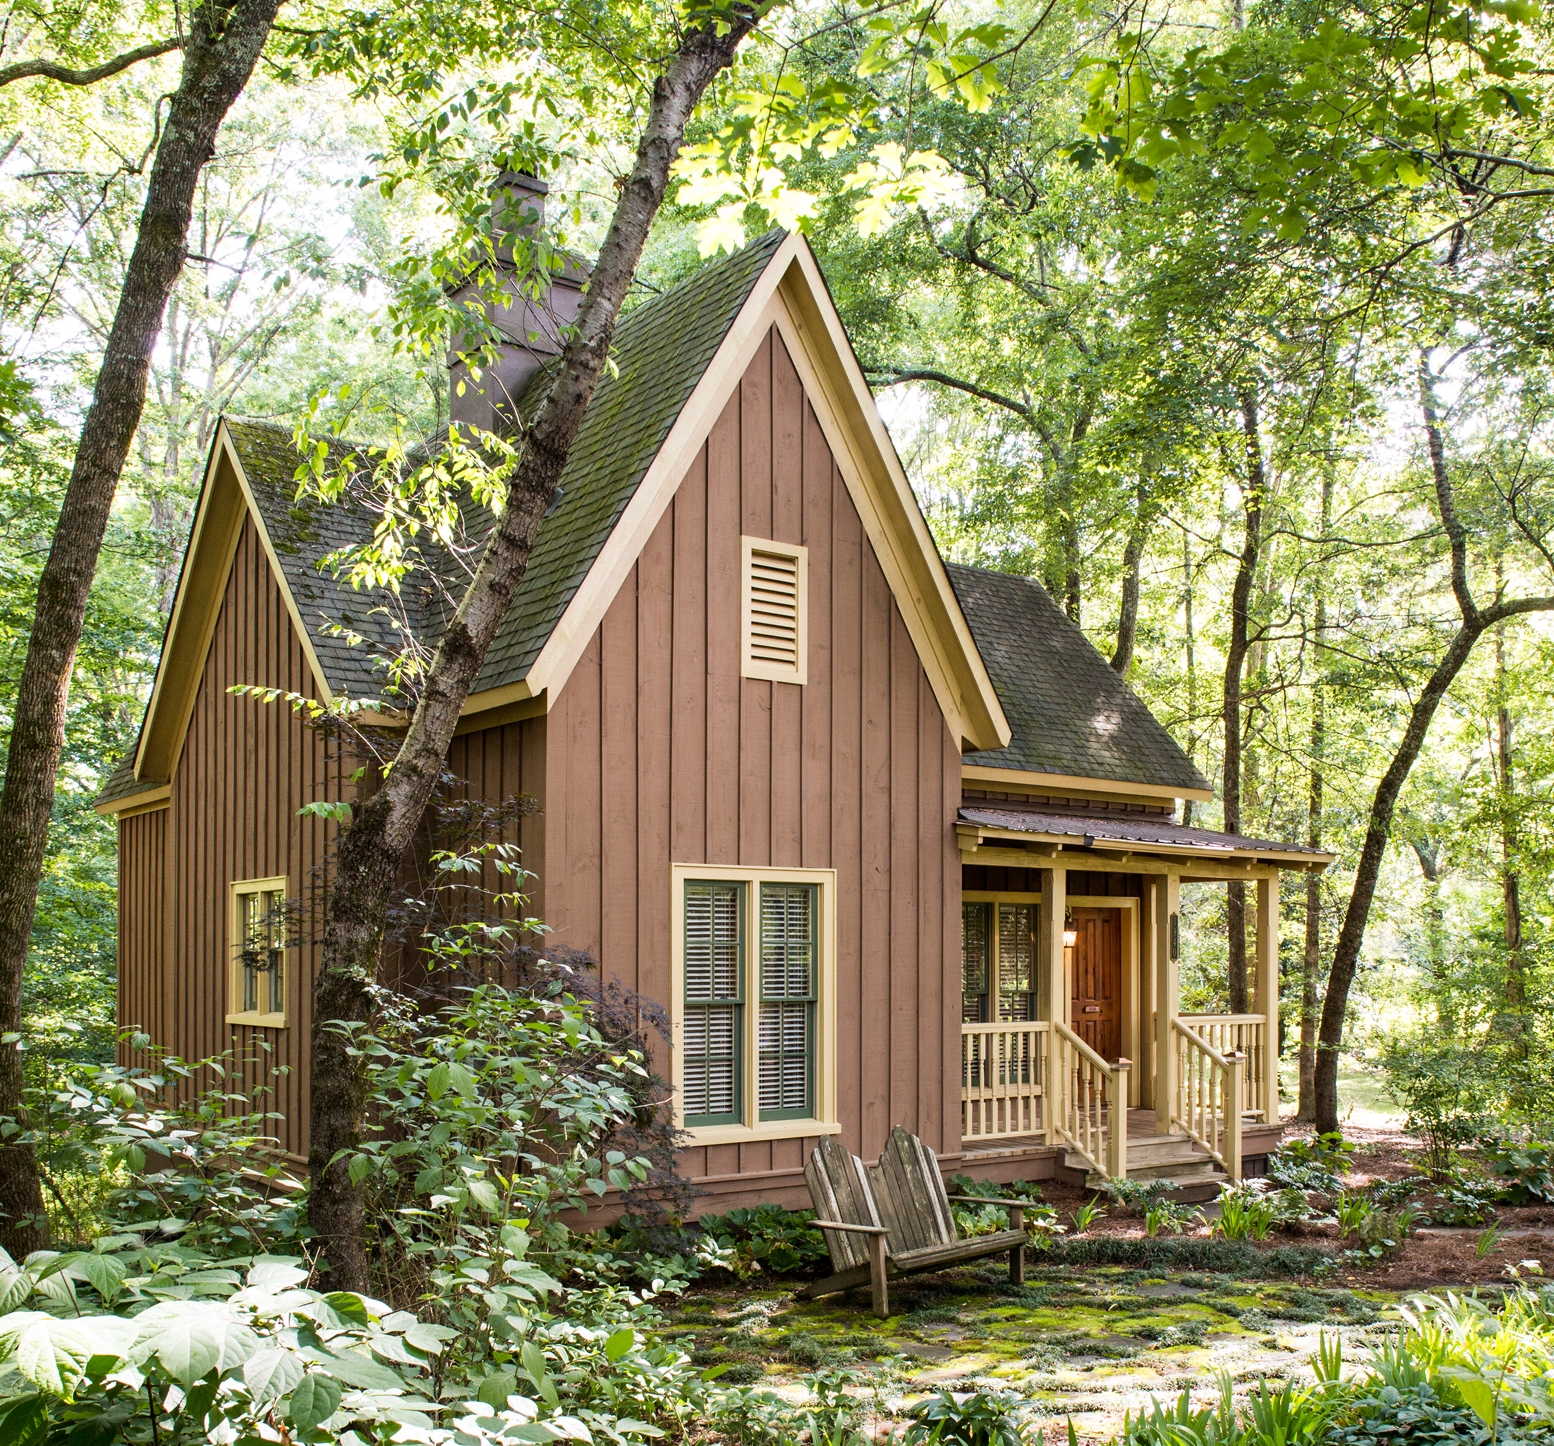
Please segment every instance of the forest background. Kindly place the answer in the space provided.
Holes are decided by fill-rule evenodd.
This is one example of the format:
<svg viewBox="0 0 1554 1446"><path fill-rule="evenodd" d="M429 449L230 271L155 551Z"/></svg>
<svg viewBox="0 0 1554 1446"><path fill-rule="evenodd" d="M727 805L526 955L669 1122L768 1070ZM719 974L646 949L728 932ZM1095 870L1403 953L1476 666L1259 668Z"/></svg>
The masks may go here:
<svg viewBox="0 0 1554 1446"><path fill-rule="evenodd" d="M1414 177L1368 188L1331 175L1292 202L1267 181L1266 156L1186 153L1156 173L1120 176L1090 118L1123 13L1140 29L1159 75L1197 46L1244 41L1275 69L1343 6L1203 4L1134 12L1059 1L953 7L960 21L997 17L1022 36L985 111L922 98L909 79L870 144L942 157L917 205L881 207L860 229L845 183L859 156L804 159L792 178L817 200L805 223L944 555L1040 578L1221 788L1191 821L1328 847L1339 862L1285 909L1280 955L1287 1056L1314 1019L1376 793L1414 702L1459 621L1421 401L1436 411L1480 601L1538 591L1550 565L1549 187L1536 76L1508 101L1521 168L1514 198L1453 212ZM115 990L114 827L91 809L101 778L135 742L214 425L223 411L293 424L306 412L364 442L447 423L446 373L404 354L386 318L445 223L430 179L411 169L390 195L377 182L393 116L268 56L232 112L201 181L187 263L154 358L152 385L97 577L72 687L65 759L26 983L26 1037L39 1068L111 1055ZM1493 628L1455 679L1400 798L1349 1009L1354 1059L1428 1058L1471 1107L1525 1119L1540 1113L1554 1049L1553 633L1544 614ZM147 149L179 59L168 54L83 88L38 77L0 87L0 386L0 708L15 694L41 568L142 205ZM598 247L630 148L604 123L552 180L562 240L585 256ZM107 55L159 38L168 16L158 7L41 6L10 4L3 43L21 52L41 29ZM737 244L739 216L692 187L659 217L635 290L643 298L689 274L710 243ZM1188 890L1186 1005L1228 1007L1225 890ZM857 67L858 27L839 23L793 59L811 90ZM729 93L696 124L711 137L738 103Z"/></svg>

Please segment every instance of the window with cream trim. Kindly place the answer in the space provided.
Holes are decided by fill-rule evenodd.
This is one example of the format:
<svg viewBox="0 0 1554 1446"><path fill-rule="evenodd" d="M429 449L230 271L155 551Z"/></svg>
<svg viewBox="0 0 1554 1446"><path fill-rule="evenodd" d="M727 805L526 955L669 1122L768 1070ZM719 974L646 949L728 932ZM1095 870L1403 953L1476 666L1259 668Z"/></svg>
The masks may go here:
<svg viewBox="0 0 1554 1446"><path fill-rule="evenodd" d="M287 956L291 946L288 912L286 906L287 878L283 876L234 882L230 890L230 958L228 1023L272 1027L286 1027Z"/></svg>
<svg viewBox="0 0 1554 1446"><path fill-rule="evenodd" d="M800 685L807 682L807 548L742 535L742 582L741 676Z"/></svg>
<svg viewBox="0 0 1554 1446"><path fill-rule="evenodd" d="M834 870L731 869L677 864L674 869L673 1075L678 1121L700 1143L801 1136L835 1132Z"/></svg>

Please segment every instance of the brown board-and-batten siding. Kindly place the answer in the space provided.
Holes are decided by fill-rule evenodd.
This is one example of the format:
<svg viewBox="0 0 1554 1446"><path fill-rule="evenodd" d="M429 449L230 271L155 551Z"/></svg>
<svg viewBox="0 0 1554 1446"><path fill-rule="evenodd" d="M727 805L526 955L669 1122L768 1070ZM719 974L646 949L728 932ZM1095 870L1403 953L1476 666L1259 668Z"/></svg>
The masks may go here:
<svg viewBox="0 0 1554 1446"><path fill-rule="evenodd" d="M958 854L952 827L960 791L960 754L790 357L775 330L766 339L550 711L546 735L545 917L559 943L595 954L604 973L667 1008L671 979L671 864L832 868L838 870L838 1115L847 1149L877 1156L892 1125L904 1124L939 1149L959 1153ZM808 682L801 686L740 677L740 534L805 545L809 550ZM708 1190L703 1209L767 1200L806 1204L801 1166L813 1139L691 1147L681 1169Z"/></svg>
<svg viewBox="0 0 1554 1446"><path fill-rule="evenodd" d="M318 921L318 887L330 824L297 813L306 801L340 797L338 764L322 735L305 727L284 700L268 704L227 692L233 684L254 684L316 697L317 686L258 534L250 518L241 529L166 808L121 819L120 1023L148 1034L153 1043L194 1061L233 1049L261 1062L246 1072L250 1084L273 1084L274 1093L257 1106L285 1116L274 1128L288 1152L304 1152L308 1098L306 1068ZM228 1026L229 900L233 881L284 875L289 895L301 901L300 943L286 955L287 1028ZM289 1071L271 1080L275 1066Z"/></svg>

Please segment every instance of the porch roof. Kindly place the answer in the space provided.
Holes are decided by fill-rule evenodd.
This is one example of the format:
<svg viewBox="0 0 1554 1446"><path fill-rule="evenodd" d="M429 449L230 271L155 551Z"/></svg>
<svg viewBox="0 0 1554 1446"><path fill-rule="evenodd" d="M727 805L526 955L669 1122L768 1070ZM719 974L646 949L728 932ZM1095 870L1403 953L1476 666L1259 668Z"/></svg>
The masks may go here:
<svg viewBox="0 0 1554 1446"><path fill-rule="evenodd" d="M1336 856L1300 843L1270 840L1194 827L1156 816L1109 816L1101 813L1079 815L1020 809L961 807L958 816L962 832L976 831L995 836L1019 835L1021 841L1054 844L1066 848L1118 850L1144 855L1171 855L1191 858L1251 860L1288 867L1325 868Z"/></svg>

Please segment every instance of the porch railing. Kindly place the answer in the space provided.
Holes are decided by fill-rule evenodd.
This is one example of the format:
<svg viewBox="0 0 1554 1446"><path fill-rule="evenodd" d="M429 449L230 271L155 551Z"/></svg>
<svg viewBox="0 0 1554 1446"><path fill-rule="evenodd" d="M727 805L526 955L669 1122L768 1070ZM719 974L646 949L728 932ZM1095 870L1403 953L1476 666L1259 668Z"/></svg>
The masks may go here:
<svg viewBox="0 0 1554 1446"><path fill-rule="evenodd" d="M1242 1168L1241 1142L1244 1056L1238 1052L1222 1053L1181 1017L1171 1020L1171 1036L1175 1059L1175 1082L1170 1124L1184 1132L1214 1159L1232 1180L1240 1180Z"/></svg>
<svg viewBox="0 0 1554 1446"><path fill-rule="evenodd" d="M1042 1100L1047 1073L1047 1023L1039 1022L962 1023L962 1138L984 1140L1045 1134Z"/></svg>
<svg viewBox="0 0 1554 1446"><path fill-rule="evenodd" d="M1267 1074L1266 1021L1262 1014L1182 1014L1180 1020L1223 1056L1239 1053L1245 1056L1242 1101L1244 1111L1264 1118Z"/></svg>
<svg viewBox="0 0 1554 1446"><path fill-rule="evenodd" d="M1127 1158L1127 1059L1111 1065L1066 1024L1054 1021L1049 1028L1049 1093L1052 1112L1050 1139L1068 1144L1087 1159L1100 1172L1112 1178L1125 1178Z"/></svg>

